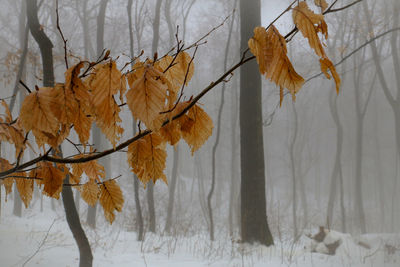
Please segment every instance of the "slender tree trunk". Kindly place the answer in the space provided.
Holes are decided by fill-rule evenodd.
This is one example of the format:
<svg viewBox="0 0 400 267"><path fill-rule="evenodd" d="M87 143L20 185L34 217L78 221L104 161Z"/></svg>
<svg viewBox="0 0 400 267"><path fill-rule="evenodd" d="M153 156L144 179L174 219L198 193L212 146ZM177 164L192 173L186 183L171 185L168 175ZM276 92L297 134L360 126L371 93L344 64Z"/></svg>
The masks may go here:
<svg viewBox="0 0 400 267"><path fill-rule="evenodd" d="M251 243L256 242L266 245L273 245L273 239L268 226L266 211L265 180L264 157L263 135L261 105L261 77L258 70L257 62L253 61L247 64L240 69L240 131L241 165L241 231L242 241ZM248 47L247 43L253 34L253 29L261 24L260 12L261 8L259 0L250 1L240 0L241 40L241 52L245 51Z"/></svg>
<svg viewBox="0 0 400 267"><path fill-rule="evenodd" d="M178 176L178 171L179 151L179 143L174 147L173 158L173 164L171 176L171 180L168 186L169 192L168 204L167 211L167 216L164 231L170 234L172 223L172 219L173 217L175 193L177 184ZM173 24L171 16L171 8L172 0L165 0L164 13L166 20L168 28L169 38L169 46L172 47L174 40L174 33ZM185 29L186 24L182 25Z"/></svg>
<svg viewBox="0 0 400 267"><path fill-rule="evenodd" d="M365 214L362 193L362 155L363 125L363 121L357 118L356 127L356 150L355 155L356 159L355 180L355 207L354 207L356 219L356 223L357 227L360 227L361 233L366 233L366 227Z"/></svg>
<svg viewBox="0 0 400 267"><path fill-rule="evenodd" d="M231 99L231 117L232 115L231 122L231 163L230 167L231 171L230 192L229 203L229 212L228 216L229 226L229 232L231 237L233 237L235 225L234 220L236 211L239 214L237 207L240 207L237 204L237 195L238 197L237 191L238 175L237 154L238 140L237 136L238 122L238 108L237 83L237 78L235 78L232 87L232 91L233 91Z"/></svg>
<svg viewBox="0 0 400 267"><path fill-rule="evenodd" d="M342 232L346 232L345 221L345 212L344 205L342 200L343 198L342 183L343 177L341 161L342 154L343 136L343 127L340 121L337 106L337 96L333 89L331 90L330 101L330 109L332 117L335 123L336 129L336 151L334 165L331 177L330 190L328 203L327 214L327 225L329 229L333 223L333 212L337 188L340 187L340 199L341 221L341 228Z"/></svg>
<svg viewBox="0 0 400 267"><path fill-rule="evenodd" d="M52 48L53 46L50 40L44 32L38 21L37 0L27 0L27 10L28 24L32 35L38 44L42 55L43 75L43 86L50 87L54 85L53 59L52 52ZM79 249L80 257L80 267L91 267L93 258L88 240L82 228L76 208L74 203L72 190L71 187L64 186L62 192L62 197L67 221ZM65 179L65 183L69 183L69 176L67 175Z"/></svg>
<svg viewBox="0 0 400 267"><path fill-rule="evenodd" d="M97 31L96 35L97 45L97 53L96 57L100 57L104 49L104 36L105 16L108 0L101 0L100 5L99 12L97 18ZM93 141L96 147L101 152L105 146L107 142L101 132L99 128L95 126L93 130ZM87 223L92 229L96 228L97 202L94 206L88 205L87 219ZM109 159L102 159L98 161L104 166L107 175L111 174L110 164L109 163Z"/></svg>
<svg viewBox="0 0 400 267"><path fill-rule="evenodd" d="M171 176L171 183L168 185L169 189L169 197L168 202L167 215L165 227L165 232L170 233L172 223L174 204L174 199L177 180L178 174L179 153L179 148L178 146L174 148L173 159L173 164Z"/></svg>
<svg viewBox="0 0 400 267"><path fill-rule="evenodd" d="M137 240L139 241L143 241L144 234L143 219L142 212L139 195L139 182L137 177L134 173L133 175L134 189L134 195L136 211L137 226L136 229L138 233ZM134 42L133 37L132 16L132 8L133 0L129 0L127 6L128 18L129 28L130 50L131 58L135 57L134 56ZM133 135L137 134L136 133L136 121L134 121L133 124Z"/></svg>
<svg viewBox="0 0 400 267"><path fill-rule="evenodd" d="M294 240L297 240L299 236L298 234L297 215L297 188L295 164L294 157L295 159L295 152L294 150L297 137L298 129L298 117L295 105L292 101L293 119L293 128L292 139L289 146L289 152L291 169L292 183L292 199L293 203L292 205L293 227L293 232Z"/></svg>
<svg viewBox="0 0 400 267"><path fill-rule="evenodd" d="M210 223L210 240L214 241L215 237L214 236L214 222L212 206L211 202L213 194L215 188L216 170L216 154L220 139L221 129L222 113L225 101L225 95L226 83L222 83L221 99L218 111L217 120L217 124L215 136L216 136L215 142L212 148L212 169L211 186L207 197L207 201L208 211ZM225 48L224 65L224 72L226 72L228 65L228 60L230 43L232 34L233 26L233 21L232 19L230 26L227 40Z"/></svg>
<svg viewBox="0 0 400 267"><path fill-rule="evenodd" d="M154 184L151 182L149 182L147 188L147 199L149 211L149 231L154 232L156 231L156 219L154 201ZM157 0L155 10L155 16L153 24L153 32L152 51L153 55L157 52L159 40L160 15L161 5L162 0Z"/></svg>
<svg viewBox="0 0 400 267"><path fill-rule="evenodd" d="M72 190L70 186L64 186L62 192L62 198L65 210L67 222L79 249L80 258L79 265L81 267L91 267L92 265L93 257L90 245L86 235L81 225L78 213L74 202ZM68 174L64 182L65 183L69 183L69 176Z"/></svg>

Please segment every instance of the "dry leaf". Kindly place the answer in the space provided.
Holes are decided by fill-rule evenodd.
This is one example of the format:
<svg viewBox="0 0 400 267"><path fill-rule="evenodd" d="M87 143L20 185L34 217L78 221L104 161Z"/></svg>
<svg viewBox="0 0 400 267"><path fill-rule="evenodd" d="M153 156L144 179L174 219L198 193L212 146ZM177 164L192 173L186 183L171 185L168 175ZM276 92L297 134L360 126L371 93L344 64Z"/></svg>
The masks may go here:
<svg viewBox="0 0 400 267"><path fill-rule="evenodd" d="M164 116L160 116L160 112L164 111L165 107L165 102L167 98L167 85L162 81L164 74L150 65L146 65L142 76L134 81L131 88L126 95L128 105L134 117L144 123L148 129L157 130L162 126Z"/></svg>
<svg viewBox="0 0 400 267"><path fill-rule="evenodd" d="M195 105L188 111L187 118L188 120L183 124L181 128L182 132L182 136L191 149L192 154L199 149L212 134L213 124L212 120L205 111L198 106L199 105Z"/></svg>
<svg viewBox="0 0 400 267"><path fill-rule="evenodd" d="M81 196L82 198L88 205L93 206L95 205L98 199L100 191L98 184L93 179L89 179L89 181L82 186L81 189Z"/></svg>
<svg viewBox="0 0 400 267"><path fill-rule="evenodd" d="M281 103L283 98L283 88L287 88L291 92L293 99L295 99L295 95L300 89L304 83L304 79L299 75L296 72L287 56L287 52L286 41L272 24L267 32L263 27L256 27L254 30L254 36L249 40L248 44L251 51L256 57L259 67L261 73L280 87Z"/></svg>
<svg viewBox="0 0 400 267"><path fill-rule="evenodd" d="M32 179L18 178L16 180L15 178L17 188L19 193L19 195L25 206L25 208L29 208L28 207L33 195L33 190L34 182ZM26 175L23 173L19 173L19 175L24 176Z"/></svg>
<svg viewBox="0 0 400 267"><path fill-rule="evenodd" d="M321 32L327 40L328 36L327 25L322 14L316 14L311 10L309 8L306 2L302 0L298 6L293 9L292 17L295 24L305 38L307 38L310 46L320 58L327 57L323 48L320 40L318 36L318 32Z"/></svg>
<svg viewBox="0 0 400 267"><path fill-rule="evenodd" d="M327 4L326 0L314 0L315 5L321 8L322 12L326 10L328 7L328 2Z"/></svg>
<svg viewBox="0 0 400 267"><path fill-rule="evenodd" d="M156 182L158 179L162 179L163 181L167 183L166 175L163 172L166 166L166 158L167 154L165 148L165 142L161 136L157 133L153 133L148 135L129 145L128 150L128 162L134 172L142 182L145 185L150 181Z"/></svg>
<svg viewBox="0 0 400 267"><path fill-rule="evenodd" d="M325 75L328 79L331 79L331 75L328 72L328 68L331 73L334 79L336 85L336 89L337 93L339 93L340 83L341 85L341 80L332 62L327 58L322 58L324 59L320 59L320 62L321 70Z"/></svg>
<svg viewBox="0 0 400 267"><path fill-rule="evenodd" d="M100 187L100 200L99 198L100 203L103 208L105 217L110 223L110 224L114 221L115 217L114 210L121 212L124 203L124 199L120 188L117 183L113 180L109 181L107 181L103 183Z"/></svg>

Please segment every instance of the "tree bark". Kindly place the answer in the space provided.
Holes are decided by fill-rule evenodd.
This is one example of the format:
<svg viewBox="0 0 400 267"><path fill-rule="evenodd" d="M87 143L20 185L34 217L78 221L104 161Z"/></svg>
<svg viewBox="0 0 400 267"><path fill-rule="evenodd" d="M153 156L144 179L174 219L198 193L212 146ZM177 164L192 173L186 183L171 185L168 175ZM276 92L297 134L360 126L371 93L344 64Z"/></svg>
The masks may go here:
<svg viewBox="0 0 400 267"><path fill-rule="evenodd" d="M267 221L266 208L265 183L264 154L261 103L261 77L259 73L258 66L255 61L251 61L240 69L240 137L241 159L241 231L242 241L250 243L257 242L268 246L273 244L273 240L269 228ZM241 36L241 52L245 51L248 47L247 43L253 34L253 29L261 24L260 13L260 0L249 1L240 0Z"/></svg>

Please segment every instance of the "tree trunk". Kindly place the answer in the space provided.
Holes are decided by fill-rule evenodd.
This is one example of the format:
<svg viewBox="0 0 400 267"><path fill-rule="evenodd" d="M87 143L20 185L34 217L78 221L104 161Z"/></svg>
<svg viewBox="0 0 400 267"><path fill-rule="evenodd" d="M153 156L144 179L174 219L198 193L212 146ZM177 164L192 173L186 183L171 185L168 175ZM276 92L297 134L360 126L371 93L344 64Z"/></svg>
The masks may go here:
<svg viewBox="0 0 400 267"><path fill-rule="evenodd" d="M289 149L290 164L291 168L292 184L292 205L293 227L293 236L294 240L297 240L299 236L298 234L297 215L297 187L295 163L294 159L295 157L294 152L295 154L294 147L296 142L298 130L298 117L295 105L292 101L293 119L293 126L292 141L290 142Z"/></svg>
<svg viewBox="0 0 400 267"><path fill-rule="evenodd" d="M38 21L37 0L27 0L27 10L28 24L32 35L38 44L41 52L43 69L43 86L48 87L54 86L53 58L52 53L52 44L50 40L44 32ZM62 196L67 222L77 244L79 249L80 257L80 267L91 267L93 257L91 251L90 245L84 231L83 231L76 208L74 203L72 191L71 187L64 186L62 192ZM67 175L65 179L65 183L69 183L69 176Z"/></svg>
<svg viewBox="0 0 400 267"><path fill-rule="evenodd" d="M210 240L214 241L214 221L211 201L215 187L216 173L216 154L220 139L221 129L222 113L225 101L225 95L226 83L222 83L221 97L217 118L217 124L215 136L216 136L215 142L212 148L212 169L211 186L207 198L207 202L210 224ZM224 68L223 72L225 73L227 69L228 65L228 60L230 43L232 34L234 20L232 19L230 24L228 36L225 48L224 63Z"/></svg>
<svg viewBox="0 0 400 267"><path fill-rule="evenodd" d="M143 219L142 212L139 195L139 182L137 177L134 173L133 175L134 189L134 195L136 211L137 226L136 229L138 233L137 238L138 241L143 241L144 233ZM133 37L132 16L132 8L133 0L129 0L127 6L129 28L130 50L131 58L134 58L134 44ZM137 134L136 133L136 121L134 121L133 124L133 135Z"/></svg>
<svg viewBox="0 0 400 267"><path fill-rule="evenodd" d="M74 202L72 190L70 186L64 186L62 190L62 198L66 215L67 222L69 227L78 246L80 255L79 260L79 267L91 267L92 265L93 257L90 245L86 235L81 225L78 213ZM64 183L69 183L69 175L67 175L65 179Z"/></svg>
<svg viewBox="0 0 400 267"><path fill-rule="evenodd" d="M169 197L168 202L167 215L165 227L165 232L170 233L172 223L174 204L174 199L176 186L178 175L179 152L179 146L178 146L174 148L173 159L173 164L171 176L171 181L168 186L169 188Z"/></svg>
<svg viewBox="0 0 400 267"><path fill-rule="evenodd" d="M154 186L153 182L149 182L147 188L147 197L149 212L149 231L154 232L156 231L156 219L154 203ZM152 48L152 52L153 56L157 52L159 40L160 15L161 5L162 0L157 0L155 10L155 16L153 24L153 35Z"/></svg>
<svg viewBox="0 0 400 267"><path fill-rule="evenodd" d="M343 127L340 121L337 106L337 96L333 89L331 90L330 99L330 109L332 117L335 123L336 129L336 151L334 165L331 177L330 190L328 201L327 214L327 227L330 228L333 224L333 212L336 195L336 190L339 185L340 191L340 197L341 219L341 231L346 233L345 220L345 213L343 199L342 183L343 177L341 161L342 148L343 142Z"/></svg>
<svg viewBox="0 0 400 267"><path fill-rule="evenodd" d="M96 57L100 57L104 49L104 36L105 16L108 0L101 0L100 5L99 12L97 18L97 29L96 36L97 44L96 42L97 48L97 53ZM95 146L97 150L102 151L105 147L106 141L99 128L95 126L93 129L93 141ZM97 202L94 206L88 205L87 219L87 223L92 229L96 228ZM103 165L107 174L111 174L110 163L109 165L109 160L103 159L98 162Z"/></svg>
<svg viewBox="0 0 400 267"><path fill-rule="evenodd" d="M366 227L365 214L363 202L362 191L362 153L363 127L363 123L362 119L357 119L356 126L356 150L355 155L356 159L355 180L355 204L354 208L356 219L356 224L358 228L359 226L362 234L366 233Z"/></svg>
<svg viewBox="0 0 400 267"><path fill-rule="evenodd" d="M231 173L229 205L228 222L229 220L229 232L231 237L233 237L234 231L235 226L234 219L239 214L238 210L239 206L237 200L238 195L237 191L238 175L237 153L238 143L237 137L238 121L238 106L237 83L238 79L236 77L232 86L231 109L231 165Z"/></svg>
<svg viewBox="0 0 400 267"><path fill-rule="evenodd" d="M242 241L251 243L258 242L267 246L273 244L273 239L267 222L266 207L265 184L264 154L261 103L261 77L259 73L258 66L255 61L251 61L240 69L240 137L241 159L241 231ZM240 0L241 36L241 50L242 52L248 49L247 41L253 36L253 29L261 24L260 15L260 0L255 0L250 2L245 0Z"/></svg>

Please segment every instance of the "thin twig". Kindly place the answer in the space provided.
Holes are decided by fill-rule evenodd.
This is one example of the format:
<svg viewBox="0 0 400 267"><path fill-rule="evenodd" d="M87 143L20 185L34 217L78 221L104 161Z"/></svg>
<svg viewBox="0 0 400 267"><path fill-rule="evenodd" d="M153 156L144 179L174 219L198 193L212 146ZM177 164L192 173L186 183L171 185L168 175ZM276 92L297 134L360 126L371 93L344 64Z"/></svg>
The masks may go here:
<svg viewBox="0 0 400 267"><path fill-rule="evenodd" d="M26 84L21 80L19 80L19 83L29 92L27 93L31 93L32 92Z"/></svg>
<svg viewBox="0 0 400 267"><path fill-rule="evenodd" d="M166 111L160 112L160 114L163 114L172 112L177 106L183 95L185 86L187 82L187 80L190 70L191 65L195 57L196 53L198 49L197 45L195 49L195 50L191 59L188 64L188 67L187 67L183 83L180 90L180 94L177 100L172 108Z"/></svg>
<svg viewBox="0 0 400 267"><path fill-rule="evenodd" d="M378 39L392 32L400 30L400 27L398 27L389 30L376 36L373 38L372 38L363 44L341 59L341 60L334 64L335 67L339 65L356 53L369 44L377 39ZM309 82L309 81L322 75L323 73L321 72L317 74L316 74L305 80L305 83Z"/></svg>
<svg viewBox="0 0 400 267"><path fill-rule="evenodd" d="M58 0L56 0L56 22L57 28L63 41L64 45L64 57L66 68L66 69L70 68L68 66L67 49L67 41L64 36L59 23L59 17L58 4Z"/></svg>
<svg viewBox="0 0 400 267"><path fill-rule="evenodd" d="M324 12L324 14L328 14L329 13L341 11L350 7L364 0L357 0L345 6L339 8L333 9L331 8L333 5Z"/></svg>
<svg viewBox="0 0 400 267"><path fill-rule="evenodd" d="M53 220L53 221L49 228L48 229L44 238L41 242L39 246L36 250L22 265L22 267L23 267L37 254L44 244L47 239L51 229L53 226L56 220Z"/></svg>

